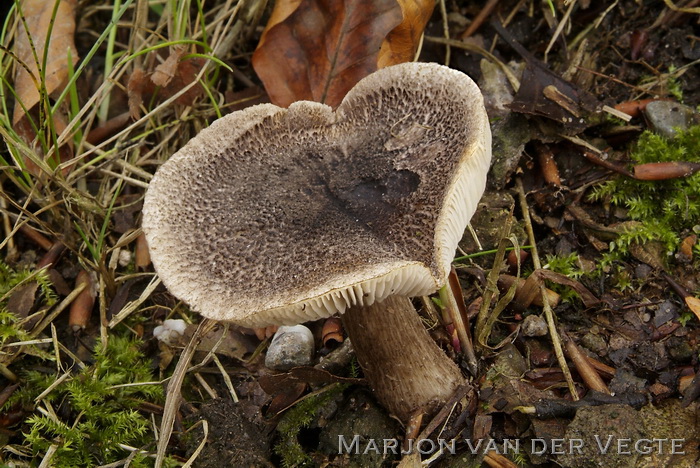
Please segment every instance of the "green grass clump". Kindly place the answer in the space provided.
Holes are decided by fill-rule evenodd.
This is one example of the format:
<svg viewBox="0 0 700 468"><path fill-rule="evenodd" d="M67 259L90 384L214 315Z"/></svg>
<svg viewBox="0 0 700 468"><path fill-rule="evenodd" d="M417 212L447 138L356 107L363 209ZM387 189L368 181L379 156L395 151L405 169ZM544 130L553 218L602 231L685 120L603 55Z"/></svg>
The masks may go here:
<svg viewBox="0 0 700 468"><path fill-rule="evenodd" d="M634 243L641 244L651 241L660 242L668 254L675 252L679 245L683 232L693 230L700 222L700 173L688 177L659 181L641 181L625 177L619 177L603 184L593 191L592 199L609 199L612 204L627 208L629 219L641 222L637 226L622 233L616 241L610 243L610 251L625 255L629 252L629 246ZM680 132L674 139L668 139L647 131L643 133L631 155L633 164L681 161L700 163L700 126L695 126Z"/></svg>
<svg viewBox="0 0 700 468"><path fill-rule="evenodd" d="M153 448L153 435L149 427L149 420L136 410L141 402L163 402L163 391L161 385L150 383L153 379L150 367L139 349L139 343L130 337L114 336L110 337L107 347L97 344L94 353L94 363L71 375L46 393L50 385L54 385L60 376L30 369L24 373L23 385L4 406L6 410L20 405L29 411L35 405L33 414L24 421L23 432L24 440L22 445L14 447L17 452L31 454L39 459L55 448L50 466L60 467L97 466L126 459L131 453L126 446L138 449ZM137 467L153 465L144 455L137 453L129 465Z"/></svg>

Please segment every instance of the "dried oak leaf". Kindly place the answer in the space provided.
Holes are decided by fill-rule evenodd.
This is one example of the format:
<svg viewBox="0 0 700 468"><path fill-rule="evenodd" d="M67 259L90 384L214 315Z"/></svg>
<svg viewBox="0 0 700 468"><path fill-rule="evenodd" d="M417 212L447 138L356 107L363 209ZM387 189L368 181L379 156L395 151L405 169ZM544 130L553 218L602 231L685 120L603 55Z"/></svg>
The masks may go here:
<svg viewBox="0 0 700 468"><path fill-rule="evenodd" d="M399 0L398 2L401 8L403 18L402 22L389 33L382 44L377 61L378 68L383 68L392 65L412 61L414 58L418 48L422 34L432 14L435 4L434 0Z"/></svg>
<svg viewBox="0 0 700 468"><path fill-rule="evenodd" d="M43 0L24 0L19 5L18 10L26 20L20 23L14 45L14 51L18 61L14 78L14 87L16 98L13 114L13 124L16 131L34 150L37 155L42 155L36 144L37 137L35 129L39 124L40 113L37 105L41 101L39 67L45 53L46 59L44 86L47 94L55 97L63 91L68 80L69 56L74 66L78 59L78 54L74 42L76 0L66 0L59 2L54 13L54 3ZM65 101L52 116L54 130L59 134L68 126L67 110ZM58 149L58 158L62 163L72 158L73 154L72 143L67 143ZM37 176L42 172L28 156L25 160L28 171ZM64 167L64 176L71 167ZM35 126L31 126L31 121L35 122ZM52 36L47 37L49 30ZM48 50L44 50L48 43Z"/></svg>
<svg viewBox="0 0 700 468"><path fill-rule="evenodd" d="M167 86L171 81L177 72L180 59L186 50L181 47L173 47L171 50L169 55L165 61L157 66L151 76L151 81L158 86Z"/></svg>
<svg viewBox="0 0 700 468"><path fill-rule="evenodd" d="M26 21L26 30L23 22L20 23L14 47L14 51L19 61L14 78L14 87L18 102L14 109L13 120L14 125L25 116L25 109L30 110L40 101L39 80L39 65L34 54L41 61L44 55L47 42L49 47L46 53L45 85L48 96L62 91L68 79L68 50L73 64L78 61L78 54L74 42L76 0L64 0L58 3L54 17L54 2L42 0L25 0L20 3L20 10ZM51 38L47 41L48 31L51 30ZM36 50L32 51L32 42Z"/></svg>
<svg viewBox="0 0 700 468"><path fill-rule="evenodd" d="M377 56L387 35L403 22L403 17L400 5L394 0L296 0L292 2L281 1L276 3L273 13L253 57L253 65L273 103L280 106L287 106L296 100L308 100L325 103L333 107L337 106L345 95L359 80L377 69Z"/></svg>

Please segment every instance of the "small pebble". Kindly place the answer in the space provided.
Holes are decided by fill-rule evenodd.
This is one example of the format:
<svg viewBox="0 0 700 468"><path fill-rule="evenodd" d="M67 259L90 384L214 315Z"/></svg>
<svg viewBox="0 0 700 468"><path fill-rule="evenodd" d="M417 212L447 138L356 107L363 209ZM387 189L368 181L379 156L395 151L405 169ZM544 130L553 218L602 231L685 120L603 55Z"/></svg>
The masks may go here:
<svg viewBox="0 0 700 468"><path fill-rule="evenodd" d="M315 352L314 339L312 332L306 327L302 325L294 326L283 326L278 329L268 349L265 361L266 367L274 370L285 371L298 366L306 366L311 364Z"/></svg>
<svg viewBox="0 0 700 468"><path fill-rule="evenodd" d="M607 344L604 338L600 335L592 331L585 334L581 339L581 344L586 348L600 356L606 355L607 349Z"/></svg>
<svg viewBox="0 0 700 468"><path fill-rule="evenodd" d="M642 280L647 278L651 273L653 269L648 265L644 263L641 263L636 266L634 270L635 277Z"/></svg>
<svg viewBox="0 0 700 468"><path fill-rule="evenodd" d="M698 123L698 116L692 108L672 101L655 101L648 104L645 109L645 114L655 132L667 138L673 138L676 133L676 128L686 129L694 123Z"/></svg>
<svg viewBox="0 0 700 468"><path fill-rule="evenodd" d="M548 327L544 319L537 315L528 315L524 320L521 326L521 329L524 336L531 337L536 337L543 336L547 335L548 331Z"/></svg>

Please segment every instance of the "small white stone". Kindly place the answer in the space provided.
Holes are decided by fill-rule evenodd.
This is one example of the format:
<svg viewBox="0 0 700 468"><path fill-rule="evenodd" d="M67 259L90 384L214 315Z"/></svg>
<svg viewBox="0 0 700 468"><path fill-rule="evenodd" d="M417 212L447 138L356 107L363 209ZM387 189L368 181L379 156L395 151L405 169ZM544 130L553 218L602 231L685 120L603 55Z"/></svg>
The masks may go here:
<svg viewBox="0 0 700 468"><path fill-rule="evenodd" d="M162 325L157 326L153 331L153 335L160 341L166 344L171 345L175 343L179 337L183 335L188 324L183 320L179 319L169 319L164 321Z"/></svg>
<svg viewBox="0 0 700 468"><path fill-rule="evenodd" d="M266 367L275 370L285 371L294 367L310 365L313 359L315 350L314 338L312 332L306 327L302 325L297 325L293 326L281 326L276 332L268 349L265 361Z"/></svg>

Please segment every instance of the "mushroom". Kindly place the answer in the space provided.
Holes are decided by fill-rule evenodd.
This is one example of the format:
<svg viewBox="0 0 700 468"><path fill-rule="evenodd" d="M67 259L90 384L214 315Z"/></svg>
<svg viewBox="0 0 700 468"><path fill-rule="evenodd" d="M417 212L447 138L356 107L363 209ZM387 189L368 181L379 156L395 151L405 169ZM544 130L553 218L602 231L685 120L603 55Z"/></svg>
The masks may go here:
<svg viewBox="0 0 700 468"><path fill-rule="evenodd" d="M358 82L335 111L320 103L300 101L285 109L267 103L233 113L213 122L160 167L147 190L143 211L143 225L154 266L166 287L194 310L211 319L232 322L244 326L291 325L340 313L361 366L378 399L389 411L404 420L418 410L432 411L446 401L464 380L458 368L431 339L408 297L431 294L445 284L455 249L483 191L491 156L491 135L481 93L472 80L462 73L437 64L409 63L384 68Z"/></svg>

